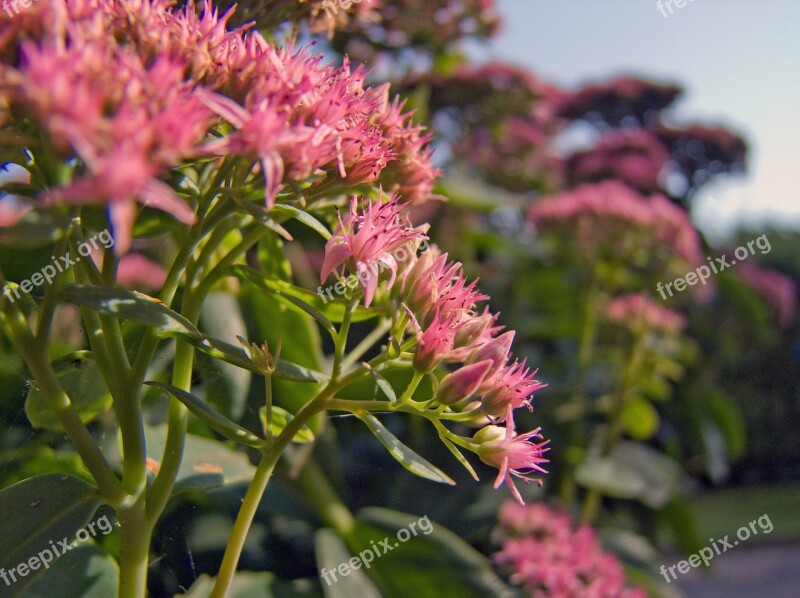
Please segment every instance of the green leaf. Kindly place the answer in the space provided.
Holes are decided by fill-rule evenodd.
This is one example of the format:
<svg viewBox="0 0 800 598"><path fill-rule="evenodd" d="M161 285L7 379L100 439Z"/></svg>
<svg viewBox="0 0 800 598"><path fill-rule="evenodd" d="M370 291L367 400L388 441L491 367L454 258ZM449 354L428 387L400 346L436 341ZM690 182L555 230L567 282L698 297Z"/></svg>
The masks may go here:
<svg viewBox="0 0 800 598"><path fill-rule="evenodd" d="M0 523L0 563L7 568L16 566L50 546L50 541L58 542L65 538L72 539L75 533L87 524L101 503L100 497L94 486L77 477L61 474L46 474L24 480L0 491L0 512L5 514Z"/></svg>
<svg viewBox="0 0 800 598"><path fill-rule="evenodd" d="M165 306L162 302L156 299L135 291L129 291L111 287L88 285L70 285L59 293L59 300L78 304L103 313L158 328L161 333L179 332L198 338L203 337L193 324L183 316Z"/></svg>
<svg viewBox="0 0 800 598"><path fill-rule="evenodd" d="M366 362L361 363L365 367L375 380L377 385L386 396L392 404L397 402L396 394L390 382Z"/></svg>
<svg viewBox="0 0 800 598"><path fill-rule="evenodd" d="M688 555L698 552L705 544L704 538L700 532L697 518L687 504L680 499L676 499L667 504L658 514L661 521L670 529L671 529L677 540L682 553Z"/></svg>
<svg viewBox="0 0 800 598"><path fill-rule="evenodd" d="M647 440L653 436L657 430L659 425L659 416L657 412L650 402L643 398L639 397L636 397L626 402L620 415L623 428L628 435L636 440Z"/></svg>
<svg viewBox="0 0 800 598"><path fill-rule="evenodd" d="M651 508L660 508L667 504L679 491L682 478L682 473L678 464L670 458L647 446L638 443L623 441L616 446L608 457L590 456L576 469L575 478L578 483L588 488L594 488L606 495L617 498L634 498Z"/></svg>
<svg viewBox="0 0 800 598"><path fill-rule="evenodd" d="M731 459L736 460L742 457L745 453L747 440L745 424L741 409L736 403L734 399L719 389L711 389L706 397L705 405L711 417L717 424L725 439Z"/></svg>
<svg viewBox="0 0 800 598"><path fill-rule="evenodd" d="M191 393L168 384L153 381L149 381L145 383L162 389L173 396L186 406L191 412L213 429L225 437L238 443L255 448L262 448L265 444L265 440L257 436L248 430L217 412L206 403Z"/></svg>
<svg viewBox="0 0 800 598"><path fill-rule="evenodd" d="M284 239L288 241L292 241L293 237L281 224L271 217L270 213L262 207L235 194L232 194L231 197L239 208L254 218L258 222L267 228L271 230Z"/></svg>
<svg viewBox="0 0 800 598"><path fill-rule="evenodd" d="M382 508L369 507L358 512L355 525L348 544L354 555L379 552L366 572L378 586L384 598L406 598L410 596L422 598L434 598L448 596L509 598L516 595L496 574L489 559L452 532L427 518ZM380 540L388 540L390 550L386 551L386 546ZM406 541L400 542L399 530L406 530L400 534Z"/></svg>
<svg viewBox="0 0 800 598"><path fill-rule="evenodd" d="M81 419L85 424L111 408L112 399L99 370L93 362L88 360L86 355L72 354L53 363L60 383L70 398ZM46 398L36 386L36 381L32 380L25 403L25 413L33 427L63 432L63 426Z"/></svg>
<svg viewBox="0 0 800 598"><path fill-rule="evenodd" d="M246 370L224 361L214 360L209 369L214 373L208 376L203 376L203 383L208 389L206 395L214 407L235 421L240 419L244 414L252 377ZM203 330L213 337L219 337L225 335L246 337L247 331L237 297L227 292L211 291L203 303L200 316ZM218 401L211 400L212 397L220 397Z"/></svg>
<svg viewBox="0 0 800 598"><path fill-rule="evenodd" d="M323 592L326 598L381 598L382 594L369 578L362 564L358 564L358 568L351 568L348 563L354 555L350 553L346 545L334 531L323 528L316 533L314 542L317 565L320 570L328 573L321 575ZM347 564L348 575L344 576L337 571L340 564Z"/></svg>
<svg viewBox="0 0 800 598"><path fill-rule="evenodd" d="M318 233L326 240L330 239L331 234L327 227L309 213L292 206L284 204L275 204L269 211L269 213L277 213L287 215L295 219L304 224Z"/></svg>
<svg viewBox="0 0 800 598"><path fill-rule="evenodd" d="M251 480L255 472L255 468L251 463L246 453L234 450L217 441L187 433L185 442L183 458L178 472L175 491L194 489L204 489ZM166 424L157 426L145 426L147 456L158 464L162 458L167 432Z"/></svg>
<svg viewBox="0 0 800 598"><path fill-rule="evenodd" d="M465 467L475 481L479 481L479 477L472 466L457 447L449 440L441 435L440 439L461 464Z"/></svg>
<svg viewBox="0 0 800 598"><path fill-rule="evenodd" d="M337 298L330 299L323 291L315 292L299 287L285 281L274 278L250 267L241 265L231 267L231 273L242 280L253 284L259 288L269 292L290 309L306 312L286 298L293 297L312 307L327 318L331 323L341 323L348 304L345 300ZM357 322L364 321L379 316L382 312L378 309L359 306L353 313L352 321Z"/></svg>
<svg viewBox="0 0 800 598"><path fill-rule="evenodd" d="M91 544L83 544L76 547L53 561L48 569L42 570L22 592L18 594L19 598L47 598L56 595L60 598L107 598L118 595L119 569L116 561L99 546Z"/></svg>
<svg viewBox="0 0 800 598"><path fill-rule="evenodd" d="M291 420L295 416L281 407L273 405L272 410L272 433L274 437L280 435ZM293 442L304 444L304 443L313 442L315 438L314 434L308 426L304 425L295 435L292 439ZM261 420L266 432L266 407L261 407L260 412Z"/></svg>
<svg viewBox="0 0 800 598"><path fill-rule="evenodd" d="M278 296L283 300L293 304L312 317L320 323L331 336L335 340L337 336L337 332L332 323L318 310L311 305L300 299L286 294L281 293Z"/></svg>
<svg viewBox="0 0 800 598"><path fill-rule="evenodd" d="M185 333L176 331L168 334L193 346L204 353L255 373L262 374L262 372L242 348L220 340L202 334L199 339ZM323 382L329 378L323 374L285 360L279 359L273 376L298 382Z"/></svg>
<svg viewBox="0 0 800 598"><path fill-rule="evenodd" d="M455 481L439 469L405 445L398 439L375 417L369 413L360 413L356 414L367 426L370 430L387 449L392 456L408 470L416 475L436 482L455 485Z"/></svg>

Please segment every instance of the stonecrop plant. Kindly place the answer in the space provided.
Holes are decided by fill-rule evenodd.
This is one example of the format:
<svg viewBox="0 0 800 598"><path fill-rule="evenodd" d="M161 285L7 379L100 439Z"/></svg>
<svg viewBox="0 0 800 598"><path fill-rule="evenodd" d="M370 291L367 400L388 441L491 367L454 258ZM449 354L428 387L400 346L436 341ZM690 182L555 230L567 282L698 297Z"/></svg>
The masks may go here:
<svg viewBox="0 0 800 598"><path fill-rule="evenodd" d="M428 241L426 223L411 223L416 207L432 200L436 176L426 135L385 86L368 87L363 67L333 66L293 39L271 40L246 25L234 30L210 4L179 6L165 0L40 0L12 18L0 14L0 157L8 170L0 203L0 239L4 247L40 248L42 268L21 268L11 255L1 263L0 340L16 352L29 380L25 411L33 427L65 433L81 461L63 474L28 477L0 493L14 508L5 517L31 526L6 524L0 546L4 567L26 561L51 539L90 520L99 503L111 506L119 522L119 597L145 597L152 533L179 485L229 473L215 461L214 446L248 452L258 463L239 509L211 596L227 595L249 530L275 466L292 444L313 443L330 412L351 414L362 422L407 470L438 483L454 484L453 480L394 436L375 414L396 412L425 420L455 457L477 479L465 452L498 469L495 488L505 483L520 503L523 499L512 479L545 472L547 444L538 430L518 431L513 417L542 385L528 365L511 354L514 331L505 331L460 266ZM264 386L260 429L245 421L233 385L222 392L202 375L210 367L230 379ZM231 309L241 299L255 318L268 318L269 338L251 336ZM368 396L345 397L347 389L368 380L376 390ZM187 461L189 446L204 440L202 458ZM114 243L86 244L107 228ZM18 582L30 583L43 569Z"/></svg>

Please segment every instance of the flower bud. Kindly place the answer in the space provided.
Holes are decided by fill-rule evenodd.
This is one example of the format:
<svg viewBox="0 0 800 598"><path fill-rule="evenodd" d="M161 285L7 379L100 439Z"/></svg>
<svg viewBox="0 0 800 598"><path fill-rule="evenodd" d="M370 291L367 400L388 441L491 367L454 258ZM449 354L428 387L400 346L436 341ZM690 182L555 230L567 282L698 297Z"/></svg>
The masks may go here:
<svg viewBox="0 0 800 598"><path fill-rule="evenodd" d="M485 343L472 354L467 361L469 363L476 363L488 359L493 362L494 367L502 367L508 359L511 346L515 335L515 331L510 331Z"/></svg>
<svg viewBox="0 0 800 598"><path fill-rule="evenodd" d="M441 404L448 405L454 404L473 395L481 385L485 376L492 366L491 360L485 360L478 363L466 365L447 375L443 378L437 390L436 398Z"/></svg>
<svg viewBox="0 0 800 598"><path fill-rule="evenodd" d="M478 455L485 463L494 465L497 461L497 455L504 452L505 448L506 428L501 426L493 425L488 425L479 430L473 435L473 439L479 443Z"/></svg>
<svg viewBox="0 0 800 598"><path fill-rule="evenodd" d="M472 317L460 326L456 334L454 347L458 349L471 346L481 337L488 328L494 319L490 314L486 313L484 315Z"/></svg>

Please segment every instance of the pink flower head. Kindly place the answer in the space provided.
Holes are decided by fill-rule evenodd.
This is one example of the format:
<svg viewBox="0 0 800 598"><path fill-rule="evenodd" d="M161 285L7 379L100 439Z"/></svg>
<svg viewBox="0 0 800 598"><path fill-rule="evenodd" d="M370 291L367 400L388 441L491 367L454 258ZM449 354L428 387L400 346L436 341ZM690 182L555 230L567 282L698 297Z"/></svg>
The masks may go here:
<svg viewBox="0 0 800 598"><path fill-rule="evenodd" d="M606 316L609 321L630 327L634 327L643 324L652 329L668 332L679 332L686 326L686 320L682 314L661 306L643 292L621 296L613 299L606 307Z"/></svg>
<svg viewBox="0 0 800 598"><path fill-rule="evenodd" d="M502 548L492 559L509 574L511 582L524 586L526 595L537 598L646 598L646 593L638 588L627 588L623 566L615 555L603 551L594 529L587 526L574 527L568 516L563 511L551 508L541 503L522 505L508 500L501 507L499 514L499 529L501 536Z"/></svg>
<svg viewBox="0 0 800 598"><path fill-rule="evenodd" d="M634 234L639 233L634 240L637 248L650 239L661 245L670 249L689 264L699 264L703 261L699 236L687 212L661 195L646 197L623 184L613 180L595 184L585 184L573 189L536 201L529 210L529 219L542 231L567 229L569 235L574 235L583 247L593 249L604 245L618 250L621 242L625 240L625 233Z"/></svg>
<svg viewBox="0 0 800 598"><path fill-rule="evenodd" d="M369 306L372 300L378 284L378 264L390 269L389 289L393 285L397 274L398 265L391 252L409 242L416 242L426 237L420 228L412 228L407 220L399 215L404 206L394 196L384 203L382 196L375 201L368 203L363 212L359 213L357 199L353 197L350 204L350 210L344 218L340 217L339 224L333 236L327 241L320 279L322 283L337 268L350 260L364 291L365 305Z"/></svg>
<svg viewBox="0 0 800 598"><path fill-rule="evenodd" d="M531 441L532 438L541 439L541 428L519 435L515 434L515 426L513 418L513 409L509 404L507 407L505 428L494 425L487 426L478 431L473 438L480 443L478 454L483 462L499 469L499 473L494 484L494 488L498 488L504 481L514 496L520 504L525 504L513 481L513 477L518 477L529 483L528 475L533 472L547 473L540 465L549 461L542 456L548 449L544 447L549 441L538 443Z"/></svg>
<svg viewBox="0 0 800 598"><path fill-rule="evenodd" d="M538 370L531 371L524 360L521 363L517 361L499 368L492 374L486 378L480 389L482 410L488 415L493 418L499 419L505 416L509 405L513 410L524 405L531 409L530 402L533 393L547 386L535 379Z"/></svg>

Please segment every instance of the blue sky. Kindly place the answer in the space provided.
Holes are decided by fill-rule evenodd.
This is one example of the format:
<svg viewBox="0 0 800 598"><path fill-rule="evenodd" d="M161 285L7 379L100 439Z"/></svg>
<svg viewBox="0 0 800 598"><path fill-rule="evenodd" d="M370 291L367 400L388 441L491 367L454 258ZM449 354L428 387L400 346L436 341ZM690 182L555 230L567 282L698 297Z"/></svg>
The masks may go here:
<svg viewBox="0 0 800 598"><path fill-rule="evenodd" d="M490 56L530 67L539 76L569 88L619 74L636 74L680 83L687 89L677 108L676 119L726 125L746 135L751 147L749 174L743 177L730 177L711 184L702 192L693 211L696 222L713 239L718 239L737 222L746 222L756 229L764 221L775 221L800 228L800 195L798 191L800 127L800 32L800 0L690 0L665 18L652 0L498 0L504 23L502 32L489 48Z"/></svg>

